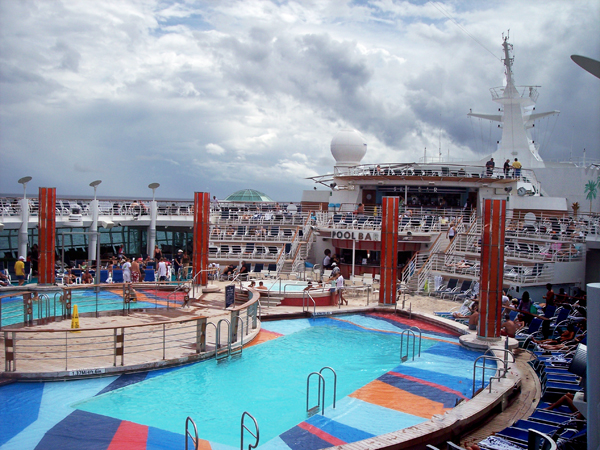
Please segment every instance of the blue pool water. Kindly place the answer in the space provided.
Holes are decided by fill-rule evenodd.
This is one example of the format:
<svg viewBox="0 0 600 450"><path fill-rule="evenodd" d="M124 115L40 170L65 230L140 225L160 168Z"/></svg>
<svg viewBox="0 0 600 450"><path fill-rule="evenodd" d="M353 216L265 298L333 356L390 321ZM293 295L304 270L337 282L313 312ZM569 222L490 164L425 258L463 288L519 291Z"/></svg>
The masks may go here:
<svg viewBox="0 0 600 450"><path fill-rule="evenodd" d="M100 291L98 294L98 302L96 305L96 293L91 290L81 291L72 291L72 305L77 305L79 314L98 311L104 311L121 310L123 307L123 296L109 291ZM1 301L1 315L0 326L4 327L10 325L23 322L23 301L21 296L4 298ZM62 305L59 301L58 295L56 295L56 302L54 293L48 294L50 301L50 315L54 316L55 314L59 316L62 314ZM151 303L139 301L134 304L136 308L160 308L164 306ZM34 320L38 318L40 305L39 301L33 301L33 314ZM45 313L45 301L42 309Z"/></svg>
<svg viewBox="0 0 600 450"><path fill-rule="evenodd" d="M19 422L0 432L0 449L85 448L80 439L93 437L99 448L107 449L116 438L115 430L122 424L138 424L146 430L147 440L142 448L183 448L183 426L188 415L197 423L200 438L209 441L212 449L240 448L240 417L245 410L257 419L260 430L260 449L305 450L323 448L325 441L304 430L309 426L349 442L415 425L428 419L411 413L409 404L396 410L361 399L353 393L381 384L387 388L411 392L411 396L421 396L423 402L440 401L447 407L453 407L455 398L471 398L472 363L479 354L455 344L458 338L437 332L424 332L420 357L400 363L400 333L407 325L369 314L358 314L328 318L289 320L263 323L263 329L282 336L245 349L241 357L233 357L223 362L211 360L175 369L91 380L56 383L17 384L0 388L0 400L5 407L0 412L0 423ZM324 372L326 384L325 414L306 418L306 387L308 374L330 365L337 373L337 406L332 408L333 377L329 371ZM313 377L310 406L316 405L316 378ZM415 384L415 390L408 385L408 378L429 381ZM87 430L76 430L84 422ZM448 389L458 394L449 396ZM433 384L441 389L434 392ZM24 392L14 386L23 386Z"/></svg>

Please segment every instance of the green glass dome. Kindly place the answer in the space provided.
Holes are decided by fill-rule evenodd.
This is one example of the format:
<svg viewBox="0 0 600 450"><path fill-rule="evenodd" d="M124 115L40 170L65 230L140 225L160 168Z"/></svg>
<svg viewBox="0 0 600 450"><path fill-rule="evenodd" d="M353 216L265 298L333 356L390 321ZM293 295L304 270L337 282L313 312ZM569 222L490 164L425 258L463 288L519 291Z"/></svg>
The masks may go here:
<svg viewBox="0 0 600 450"><path fill-rule="evenodd" d="M240 190L233 193L226 198L225 201L232 202L274 202L270 197L263 193L252 189L243 189L245 190Z"/></svg>

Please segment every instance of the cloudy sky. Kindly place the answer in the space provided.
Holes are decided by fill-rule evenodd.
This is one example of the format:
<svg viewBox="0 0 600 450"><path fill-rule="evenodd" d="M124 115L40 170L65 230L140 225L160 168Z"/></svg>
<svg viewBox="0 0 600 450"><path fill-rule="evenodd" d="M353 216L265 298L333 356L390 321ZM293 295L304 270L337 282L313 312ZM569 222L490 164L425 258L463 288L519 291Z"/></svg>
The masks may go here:
<svg viewBox="0 0 600 450"><path fill-rule="evenodd" d="M561 110L560 115L540 122L536 128L544 160L580 158L585 147L589 158L600 159L600 81L571 62L570 55L579 54L600 60L600 4L597 0L493 1L480 0L435 2L387 0L323 1L210 0L206 1L120 0L1 0L0 9L0 193L21 193L18 178L31 174L28 192L36 193L39 186L56 187L58 196L93 194L90 182L100 178L99 196L150 196L149 183L160 182L159 197L192 198L194 191L207 191L222 198L239 189L255 188L278 200L300 200L302 189L311 189L314 183L304 178L331 172L334 161L328 148L332 137L341 129L354 128L363 133L369 146L363 163L419 161L426 146L430 154L437 153L441 141L443 158L485 158L499 135L487 122L467 118L468 111L495 113L488 88L502 85L501 37L509 29L514 48L516 84L541 86L536 111Z"/></svg>

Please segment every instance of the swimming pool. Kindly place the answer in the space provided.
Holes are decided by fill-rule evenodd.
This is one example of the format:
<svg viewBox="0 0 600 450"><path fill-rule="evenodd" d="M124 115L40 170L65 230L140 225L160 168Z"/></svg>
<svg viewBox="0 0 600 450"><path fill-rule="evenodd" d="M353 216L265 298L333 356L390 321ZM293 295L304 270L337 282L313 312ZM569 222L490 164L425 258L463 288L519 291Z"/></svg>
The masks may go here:
<svg viewBox="0 0 600 450"><path fill-rule="evenodd" d="M79 314L112 311L118 311L123 309L123 297L121 288L109 289L105 288L98 293L98 302L96 302L96 293L92 290L73 290L71 305L77 305ZM184 294L180 292L173 294L172 292L149 289L136 289L137 301L130 304L130 309L165 308L169 302L171 306L180 305ZM3 327L23 322L23 294L12 297L8 297L0 299L0 326ZM63 306L58 299L62 291L49 292L41 291L39 296L48 295L50 308L50 316L61 315L63 311ZM46 310L45 301L36 301L32 302L34 320L39 317L39 310L41 303L44 313Z"/></svg>
<svg viewBox="0 0 600 450"><path fill-rule="evenodd" d="M454 406L457 400L471 397L473 360L481 354L459 346L457 338L432 325L423 325L423 341L420 358L400 363L400 331L415 323L392 315L370 313L312 319L290 320L263 323L262 343L245 349L242 356L218 364L213 360L176 369L65 383L18 383L0 388L0 402L6 406L0 413L0 423L11 423L0 431L1 449L83 448L81 439L86 439L85 448L122 448L124 438L131 449L183 448L183 427L187 415L195 420L206 448L220 449L239 447L241 414L246 410L257 419L261 434L260 449L315 449L363 439L420 423ZM327 386L325 415L306 416L306 382L308 374L325 366L333 367L338 376L336 409L332 408L332 378L325 372Z"/></svg>

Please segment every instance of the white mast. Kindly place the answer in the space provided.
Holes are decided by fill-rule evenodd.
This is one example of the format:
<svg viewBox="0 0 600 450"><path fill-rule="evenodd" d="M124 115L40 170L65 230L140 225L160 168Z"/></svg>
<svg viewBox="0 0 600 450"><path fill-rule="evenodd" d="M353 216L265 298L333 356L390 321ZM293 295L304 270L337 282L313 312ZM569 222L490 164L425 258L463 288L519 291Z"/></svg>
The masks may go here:
<svg viewBox="0 0 600 450"><path fill-rule="evenodd" d="M503 40L503 61L505 69L505 86L490 89L494 101L503 106L499 109L500 114L492 115L469 112L468 116L481 118L502 123L502 135L500 147L491 155L498 161L513 160L517 157L525 169L543 167L544 163L538 152L538 144L532 140L529 131L534 125L535 120L558 113L560 111L554 111L542 113L533 113L536 100L538 96L537 86L515 86L512 66L514 59L511 55L513 46L508 41L508 35Z"/></svg>

